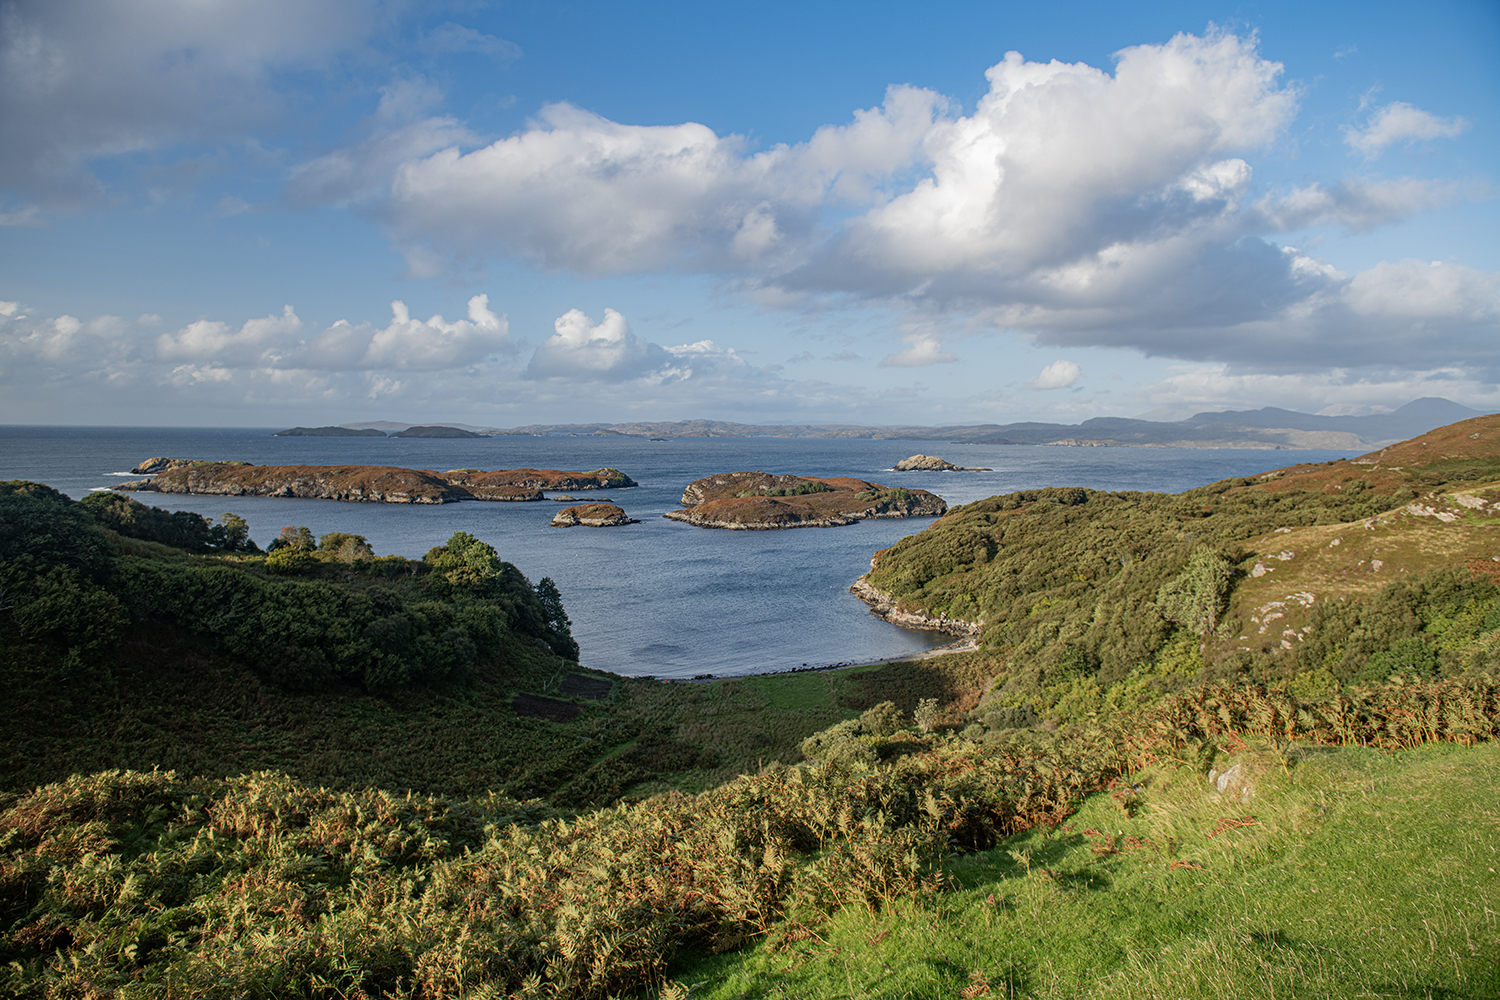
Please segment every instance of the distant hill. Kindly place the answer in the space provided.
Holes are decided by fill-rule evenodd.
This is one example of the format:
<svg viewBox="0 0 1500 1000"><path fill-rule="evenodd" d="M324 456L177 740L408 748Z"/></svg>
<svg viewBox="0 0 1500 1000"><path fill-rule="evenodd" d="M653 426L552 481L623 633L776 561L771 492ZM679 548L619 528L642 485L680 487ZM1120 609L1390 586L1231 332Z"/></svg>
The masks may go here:
<svg viewBox="0 0 1500 1000"><path fill-rule="evenodd" d="M1039 422L929 426L904 425L875 427L850 424L748 424L700 419L671 422L540 424L517 427L508 433L548 435L661 437L786 437L909 440L949 439L969 443L1077 446L1304 449L1359 450L1375 448L1483 413L1444 398L1418 398L1390 413L1361 416L1323 416L1271 407L1250 411L1203 412L1181 421L1157 421L1118 417L1094 418L1074 425Z"/></svg>
<svg viewBox="0 0 1500 1000"><path fill-rule="evenodd" d="M384 432L373 428L362 428L358 429L340 426L303 427L300 426L277 432L273 436L281 437L300 436L358 437L385 436Z"/></svg>

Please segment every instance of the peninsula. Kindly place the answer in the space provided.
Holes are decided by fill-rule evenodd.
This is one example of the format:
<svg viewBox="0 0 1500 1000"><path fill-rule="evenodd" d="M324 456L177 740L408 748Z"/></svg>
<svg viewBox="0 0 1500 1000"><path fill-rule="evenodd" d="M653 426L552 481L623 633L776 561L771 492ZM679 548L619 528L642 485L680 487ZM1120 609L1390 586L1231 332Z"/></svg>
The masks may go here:
<svg viewBox="0 0 1500 1000"><path fill-rule="evenodd" d="M724 473L696 480L685 489L681 500L685 509L669 512L662 516L702 527L748 530L840 526L866 519L943 515L948 507L939 496L921 489L887 488L882 485L850 477L826 478L768 474L757 471Z"/></svg>
<svg viewBox="0 0 1500 1000"><path fill-rule="evenodd" d="M129 482L118 488L122 491L239 496L268 496L328 499L357 502L437 504L466 500L527 501L543 500L543 490L585 490L632 487L638 484L617 469L607 468L584 472L526 469L491 471L460 469L443 473L386 466L255 466L232 462L176 464L170 459L152 459L152 463L166 463L154 478Z"/></svg>

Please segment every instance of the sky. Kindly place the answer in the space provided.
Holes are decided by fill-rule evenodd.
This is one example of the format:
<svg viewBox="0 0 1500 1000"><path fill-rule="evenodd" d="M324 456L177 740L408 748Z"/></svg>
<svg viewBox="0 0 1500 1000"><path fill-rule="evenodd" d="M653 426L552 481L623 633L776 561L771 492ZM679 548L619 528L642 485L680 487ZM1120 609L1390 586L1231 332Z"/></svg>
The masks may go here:
<svg viewBox="0 0 1500 1000"><path fill-rule="evenodd" d="M1333 414L1379 413L1426 395L1500 411L1500 3L985 2L760 4L327 0L0 0L0 423L261 426L388 420L493 425L704 418L761 423L956 424L1126 416L1178 419L1200 411L1274 406Z"/></svg>

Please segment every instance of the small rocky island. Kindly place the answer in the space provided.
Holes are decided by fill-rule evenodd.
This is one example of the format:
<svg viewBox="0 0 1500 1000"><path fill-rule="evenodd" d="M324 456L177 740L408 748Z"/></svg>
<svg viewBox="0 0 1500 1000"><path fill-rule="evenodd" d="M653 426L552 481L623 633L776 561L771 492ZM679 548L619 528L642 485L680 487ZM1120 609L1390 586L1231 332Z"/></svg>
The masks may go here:
<svg viewBox="0 0 1500 1000"><path fill-rule="evenodd" d="M637 519L630 518L620 506L607 503L591 503L561 509L551 520L551 526L566 527L575 526L606 527L640 523Z"/></svg>
<svg viewBox="0 0 1500 1000"><path fill-rule="evenodd" d="M962 467L948 462L940 457L917 454L900 461L893 467L892 471L902 472L909 471L994 471L985 467Z"/></svg>
<svg viewBox="0 0 1500 1000"><path fill-rule="evenodd" d="M459 428L443 425L417 425L389 434L393 438L480 438L488 435Z"/></svg>
<svg viewBox="0 0 1500 1000"><path fill-rule="evenodd" d="M696 480L686 488L681 501L686 509L665 513L665 517L703 527L750 530L848 525L864 519L939 516L947 511L946 503L939 496L921 489L892 488L850 477L826 478L768 474L758 471L725 473Z"/></svg>
<svg viewBox="0 0 1500 1000"><path fill-rule="evenodd" d="M544 490L585 490L632 487L638 484L617 469L607 468L584 472L528 469L485 471L464 468L444 473L385 466L253 466L245 463L189 461L157 458L136 468L138 474L150 463L158 463L155 478L128 482L117 488L122 491L237 496L269 496L329 499L358 502L437 504L471 500L506 501L542 501Z"/></svg>
<svg viewBox="0 0 1500 1000"><path fill-rule="evenodd" d="M339 426L304 427L299 426L277 432L271 436L280 437L299 437L303 436L322 437L386 437L385 433L377 429L370 428L358 429Z"/></svg>

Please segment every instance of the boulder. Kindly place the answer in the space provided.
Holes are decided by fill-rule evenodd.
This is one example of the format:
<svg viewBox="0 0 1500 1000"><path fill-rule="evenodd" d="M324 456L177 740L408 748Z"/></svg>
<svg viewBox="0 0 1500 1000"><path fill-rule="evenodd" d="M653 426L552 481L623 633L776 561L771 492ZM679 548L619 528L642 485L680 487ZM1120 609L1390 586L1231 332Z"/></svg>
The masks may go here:
<svg viewBox="0 0 1500 1000"><path fill-rule="evenodd" d="M967 468L955 465L939 457L916 454L896 463L892 471L994 471L988 468L980 467Z"/></svg>
<svg viewBox="0 0 1500 1000"><path fill-rule="evenodd" d="M636 519L630 518L619 506L603 503L591 503L565 508L557 512L551 520L552 526L566 527L571 526L603 527L639 523Z"/></svg>

